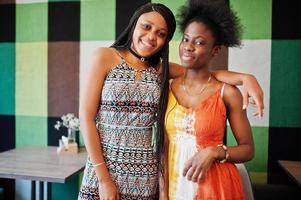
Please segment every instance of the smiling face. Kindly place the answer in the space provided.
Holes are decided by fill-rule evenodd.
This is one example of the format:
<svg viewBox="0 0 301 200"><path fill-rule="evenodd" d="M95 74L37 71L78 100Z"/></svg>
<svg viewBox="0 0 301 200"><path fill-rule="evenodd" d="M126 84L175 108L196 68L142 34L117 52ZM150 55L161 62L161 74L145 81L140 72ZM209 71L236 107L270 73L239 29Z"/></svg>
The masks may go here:
<svg viewBox="0 0 301 200"><path fill-rule="evenodd" d="M213 57L219 51L220 47L215 45L215 39L211 30L204 23L195 21L187 25L184 32L182 40L179 47L179 52L182 65L187 68L203 68L208 67L210 61Z"/></svg>
<svg viewBox="0 0 301 200"><path fill-rule="evenodd" d="M150 12L142 14L139 18L136 25L135 29L133 33L132 44L132 48L140 55L144 57L148 57L158 52L166 42L168 31L167 25L164 18L157 12L152 11L154 12Z"/></svg>

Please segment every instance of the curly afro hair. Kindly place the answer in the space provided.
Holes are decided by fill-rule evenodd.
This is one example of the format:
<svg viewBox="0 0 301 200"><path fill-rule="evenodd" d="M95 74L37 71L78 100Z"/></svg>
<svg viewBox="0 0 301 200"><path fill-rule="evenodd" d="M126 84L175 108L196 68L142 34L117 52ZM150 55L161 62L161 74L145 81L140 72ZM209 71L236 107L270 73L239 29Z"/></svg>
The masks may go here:
<svg viewBox="0 0 301 200"><path fill-rule="evenodd" d="M227 47L236 47L241 45L241 39L242 27L240 23L239 19L226 2L226 0L188 0L185 5L181 6L177 15L177 20L180 27L181 32L184 32L186 27L193 22L200 22L204 23L207 27L211 29L216 40L214 45L223 45Z"/></svg>

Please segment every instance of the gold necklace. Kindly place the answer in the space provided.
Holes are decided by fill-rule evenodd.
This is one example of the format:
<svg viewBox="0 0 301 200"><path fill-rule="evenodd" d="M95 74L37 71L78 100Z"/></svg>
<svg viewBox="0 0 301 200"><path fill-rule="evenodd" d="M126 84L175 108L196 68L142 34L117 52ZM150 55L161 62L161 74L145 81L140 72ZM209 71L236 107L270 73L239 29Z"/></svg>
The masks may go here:
<svg viewBox="0 0 301 200"><path fill-rule="evenodd" d="M185 74L184 76L182 84L183 89L188 96L194 96L201 95L206 88L211 79L211 73L206 83L204 84L199 93L192 94L188 92L188 89L186 88L185 79Z"/></svg>

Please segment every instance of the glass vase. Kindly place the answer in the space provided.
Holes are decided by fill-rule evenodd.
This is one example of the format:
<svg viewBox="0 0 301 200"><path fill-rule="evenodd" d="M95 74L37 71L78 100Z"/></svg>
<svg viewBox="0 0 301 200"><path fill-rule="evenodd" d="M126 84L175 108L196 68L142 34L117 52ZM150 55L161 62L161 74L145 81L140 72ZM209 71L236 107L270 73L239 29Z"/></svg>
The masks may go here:
<svg viewBox="0 0 301 200"><path fill-rule="evenodd" d="M68 128L68 143L72 143L76 141L75 130L74 130L70 128Z"/></svg>

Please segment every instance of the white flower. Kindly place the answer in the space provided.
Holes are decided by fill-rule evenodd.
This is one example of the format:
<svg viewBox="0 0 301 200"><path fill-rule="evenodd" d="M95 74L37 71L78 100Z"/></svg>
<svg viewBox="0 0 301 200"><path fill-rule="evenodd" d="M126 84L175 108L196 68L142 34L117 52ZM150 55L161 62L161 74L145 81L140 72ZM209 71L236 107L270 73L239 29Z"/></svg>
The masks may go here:
<svg viewBox="0 0 301 200"><path fill-rule="evenodd" d="M59 124L55 124L54 127L55 129L59 130L60 126Z"/></svg>
<svg viewBox="0 0 301 200"><path fill-rule="evenodd" d="M54 128L58 130L63 126L69 129L69 128L73 130L79 130L80 126L80 122L78 118L72 113L67 113L67 114L62 116L61 119L63 121L59 122L61 121L56 121L56 125L55 123Z"/></svg>

